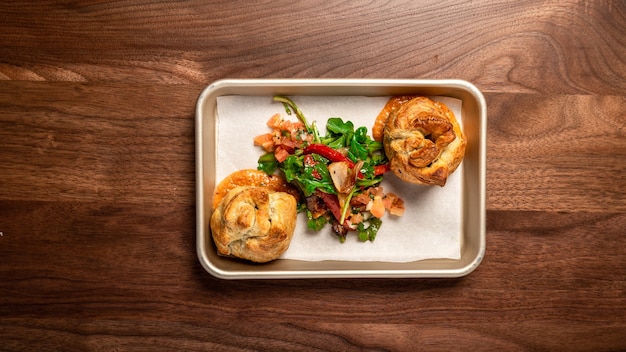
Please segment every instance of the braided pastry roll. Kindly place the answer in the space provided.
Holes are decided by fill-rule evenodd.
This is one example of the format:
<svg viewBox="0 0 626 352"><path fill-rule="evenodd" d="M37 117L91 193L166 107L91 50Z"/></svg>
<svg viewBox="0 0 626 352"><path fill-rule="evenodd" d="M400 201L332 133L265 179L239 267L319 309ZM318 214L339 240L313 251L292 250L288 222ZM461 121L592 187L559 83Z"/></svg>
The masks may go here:
<svg viewBox="0 0 626 352"><path fill-rule="evenodd" d="M396 109L391 111L385 123L383 133L383 143L386 155L390 162L391 171L401 179L407 182L419 184L444 186L449 175L454 172L464 157L466 144L466 138L452 111L445 105L425 97L416 97L403 103Z"/></svg>

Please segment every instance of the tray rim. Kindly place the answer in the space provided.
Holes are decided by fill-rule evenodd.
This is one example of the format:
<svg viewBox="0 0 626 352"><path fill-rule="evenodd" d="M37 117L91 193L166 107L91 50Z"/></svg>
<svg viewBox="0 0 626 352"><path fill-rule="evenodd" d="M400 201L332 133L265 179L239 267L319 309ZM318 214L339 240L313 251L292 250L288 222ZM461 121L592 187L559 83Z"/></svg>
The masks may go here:
<svg viewBox="0 0 626 352"><path fill-rule="evenodd" d="M475 270L483 260L486 249L486 105L484 97L478 88L468 81L457 79L380 79L352 78L345 79L337 78L328 79L318 78L251 78L226 78L214 81L202 90L196 102L195 115L196 225L196 254L203 268L213 276L223 279L290 279L313 278L453 278L466 276ZM478 138L480 142L478 146L478 212L481 216L478 220L478 251L473 260L463 267L456 269L371 269L357 270L351 269L327 271L323 270L281 270L263 271L253 270L254 265L250 265L250 270L228 271L215 266L207 257L205 242L208 231L204 229L206 223L204 197L204 157L203 128L204 124L203 103L208 96L223 89L270 88L318 87L337 88L365 87L406 88L452 88L464 90L474 98L478 107Z"/></svg>

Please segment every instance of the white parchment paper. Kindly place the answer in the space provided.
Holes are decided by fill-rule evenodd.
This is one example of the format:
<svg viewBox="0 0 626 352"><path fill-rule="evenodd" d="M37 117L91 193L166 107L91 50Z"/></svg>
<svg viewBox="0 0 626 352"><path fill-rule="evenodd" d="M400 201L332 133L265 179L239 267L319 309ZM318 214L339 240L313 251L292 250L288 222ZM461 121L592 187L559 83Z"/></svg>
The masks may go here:
<svg viewBox="0 0 626 352"><path fill-rule="evenodd" d="M329 226L318 232L307 230L305 214L299 214L295 233L289 248L280 258L310 261L331 260L405 262L433 258L460 258L462 195L462 166L449 177L445 187L416 185L403 182L390 173L386 174L382 184L384 192L394 192L404 200L406 210L402 218L386 214L381 227L374 242L360 242L356 233L349 233L347 241L341 245ZM253 141L255 136L269 132L266 122L273 114L278 113L293 121L297 120L295 115L287 115L281 103L272 102L272 96L220 96L217 101L217 153L216 178L218 182L237 169L256 169L258 158L264 153L261 147L254 146ZM327 118L338 117L352 121L355 127L367 126L369 134L377 115L390 97L334 96L296 96L292 98L310 122L316 121L320 133L324 134ZM446 104L461 123L461 100L446 97L430 97Z"/></svg>

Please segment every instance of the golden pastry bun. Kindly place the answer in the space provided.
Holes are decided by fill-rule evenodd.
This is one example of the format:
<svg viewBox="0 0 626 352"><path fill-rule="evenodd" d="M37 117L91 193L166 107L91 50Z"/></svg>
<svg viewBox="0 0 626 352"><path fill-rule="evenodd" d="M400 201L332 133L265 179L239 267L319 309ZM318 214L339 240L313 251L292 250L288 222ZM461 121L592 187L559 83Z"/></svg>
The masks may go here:
<svg viewBox="0 0 626 352"><path fill-rule="evenodd" d="M449 175L454 172L464 157L466 145L466 138L452 111L445 105L425 97L416 97L404 103L390 113L384 127L383 138L384 149L390 163L390 168L393 173L404 181L417 184L434 185L444 186Z"/></svg>
<svg viewBox="0 0 626 352"><path fill-rule="evenodd" d="M276 192L266 187L255 187L245 186L232 188L219 203L211 216L210 225L213 238L218 251L222 255L235 257L259 263L265 263L276 259L288 249L295 229L297 212L297 206L296 199L291 194L284 192Z"/></svg>
<svg viewBox="0 0 626 352"><path fill-rule="evenodd" d="M215 209L228 192L232 189L244 186L265 187L273 191L286 192L291 194L299 200L299 190L281 177L277 175L267 175L264 171L253 169L242 169L234 172L230 174L221 181L216 188L213 197L213 209Z"/></svg>

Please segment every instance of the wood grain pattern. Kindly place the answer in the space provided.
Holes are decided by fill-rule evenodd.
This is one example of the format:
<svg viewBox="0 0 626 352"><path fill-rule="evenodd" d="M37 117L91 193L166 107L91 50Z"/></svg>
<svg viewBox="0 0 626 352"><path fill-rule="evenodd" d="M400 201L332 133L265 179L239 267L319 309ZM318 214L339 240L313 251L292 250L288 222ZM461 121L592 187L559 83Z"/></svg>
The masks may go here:
<svg viewBox="0 0 626 352"><path fill-rule="evenodd" d="M195 103L201 87L183 86L172 89L168 86L112 83L102 85L66 83L8 82L0 86L0 103L4 117L1 121L0 135L3 141L3 152L0 156L0 164L6 165L2 176L11 187L0 188L0 194L5 198L40 200L84 200L97 201L102 198L120 202L152 201L157 197L159 202L190 202L194 196L194 135L193 118Z"/></svg>
<svg viewBox="0 0 626 352"><path fill-rule="evenodd" d="M488 206L493 209L534 210L550 209L554 211L626 211L626 203L622 185L626 184L626 98L621 96L561 95L508 94L487 94L489 107L488 136L488 148Z"/></svg>
<svg viewBox="0 0 626 352"><path fill-rule="evenodd" d="M3 267L2 304L0 308L2 338L9 338L15 331L33 331L29 338L67 339L82 343L91 340L122 346L136 343L145 346L176 346L176 339L183 338L185 346L210 347L209 341L239 348L247 343L238 339L273 341L269 346L296 346L300 339L314 343L312 347L329 350L387 345L389 349L410 350L409 340L424 339L438 342L443 350L462 339L469 346L479 347L487 342L494 348L593 349L606 343L621 347L626 301L623 292L626 263L622 249L626 241L616 225L626 221L626 214L566 213L493 211L488 212L489 251L484 263L471 276L458 280L332 280L231 282L212 278L202 271L194 257L193 208L181 213L175 204L156 209L132 204L112 206L92 203L5 201L0 204L0 209L15 221L10 224L0 223L5 230L2 255L11 259L11 268ZM367 336L385 335L386 330L405 339L368 340ZM272 326L276 329L271 335L254 328L254 323ZM337 339L362 341L355 346L336 344ZM251 299L250 292L265 299L259 302ZM223 333L238 338L224 342ZM160 337L155 342L145 340L154 334ZM605 340L592 338L600 331Z"/></svg>
<svg viewBox="0 0 626 352"><path fill-rule="evenodd" d="M626 350L626 200L626 4L622 1L494 1L456 2L242 1L8 1L0 2L0 351L43 350L92 351L131 350L411 351L420 350L595 351ZM462 78L484 91L488 107L487 196L487 255L476 271L461 279L266 280L224 281L210 276L200 265L195 255L194 115L196 98L209 82L225 77L267 77Z"/></svg>
<svg viewBox="0 0 626 352"><path fill-rule="evenodd" d="M70 2L62 3L41 1L36 4L14 1L1 5L3 43L0 54L3 58L0 77L17 80L107 81L185 83L206 83L222 77L371 77L462 78L479 84L484 91L583 94L621 94L626 89L624 57L626 53L623 34L626 18L623 2L533 1L512 1L473 3L431 1L418 3L407 1L355 3L347 1L267 2L175 2Z"/></svg>

